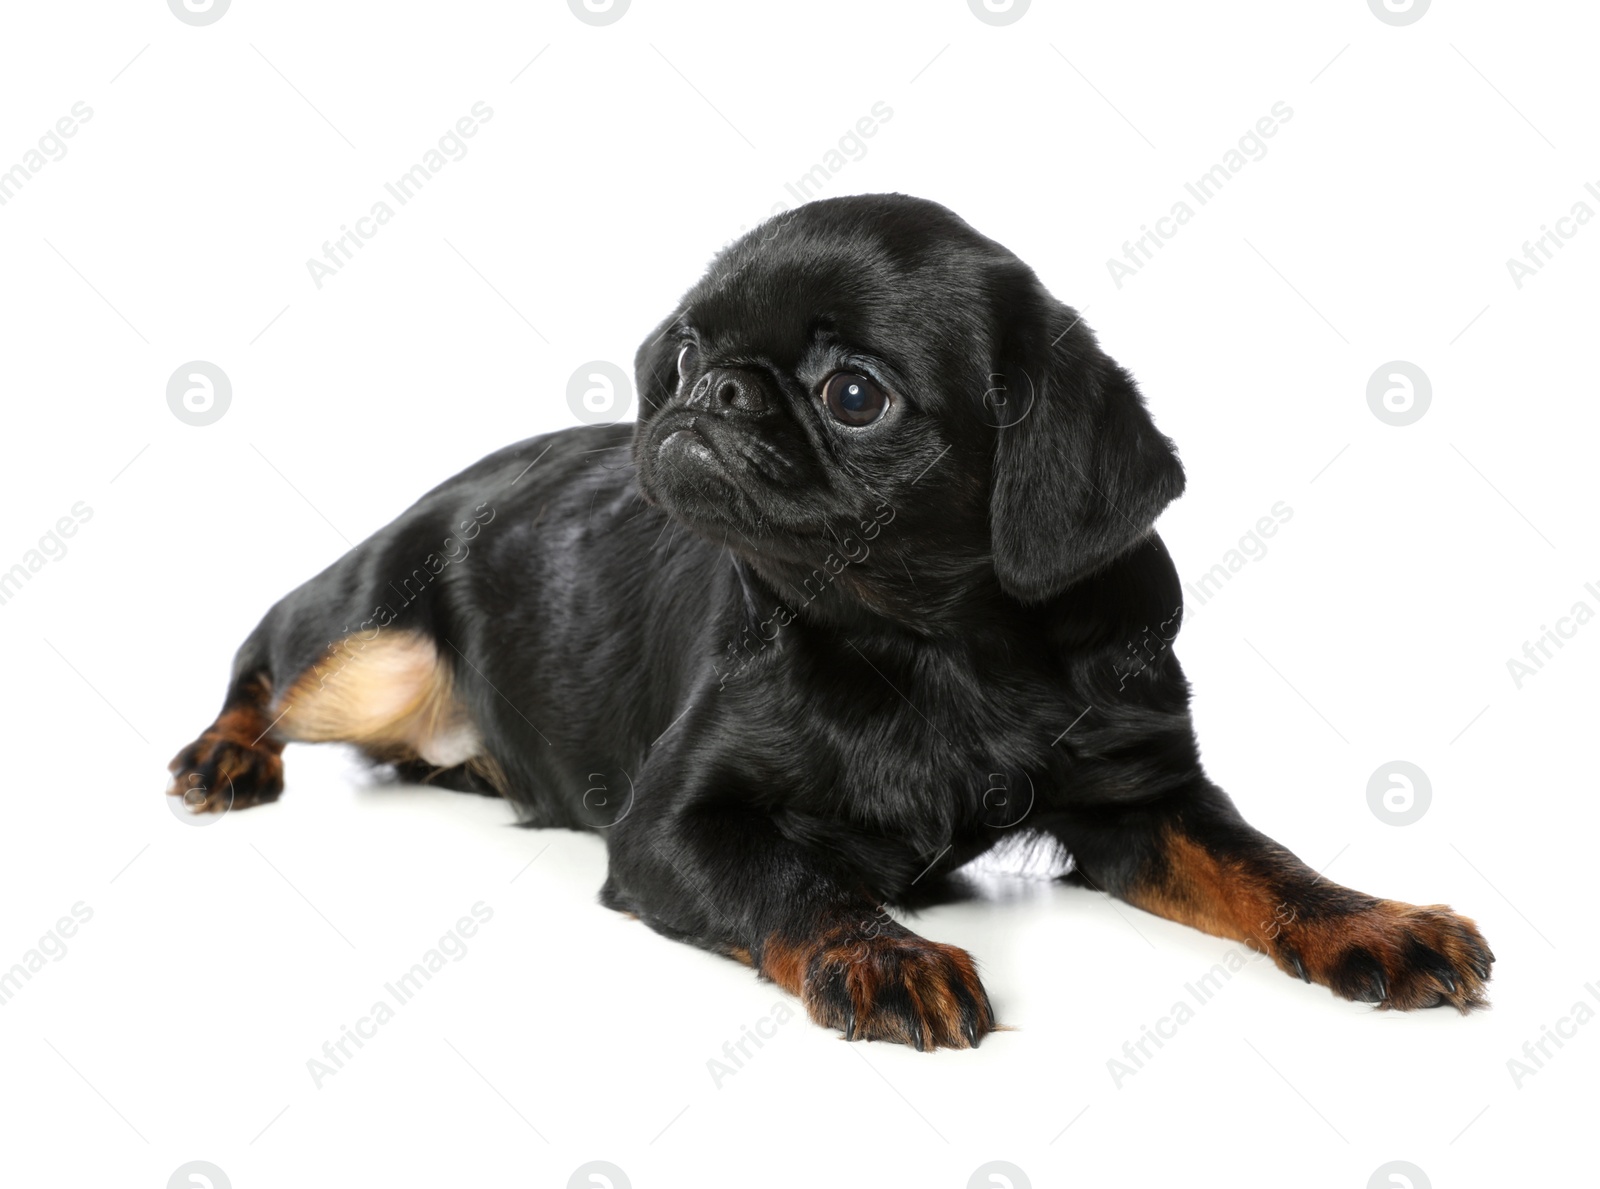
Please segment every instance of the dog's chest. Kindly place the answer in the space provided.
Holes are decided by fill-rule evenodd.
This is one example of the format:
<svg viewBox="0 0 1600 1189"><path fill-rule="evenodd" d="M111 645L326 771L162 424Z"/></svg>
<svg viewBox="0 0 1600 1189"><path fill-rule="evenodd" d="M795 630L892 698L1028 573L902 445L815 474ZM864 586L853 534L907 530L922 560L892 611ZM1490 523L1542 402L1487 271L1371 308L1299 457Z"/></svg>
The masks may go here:
<svg viewBox="0 0 1600 1189"><path fill-rule="evenodd" d="M1045 788L1058 780L1063 753L1052 751L1052 741L1070 721L1070 693L1035 665L1020 664L1008 670L980 669L951 662L950 657L875 656L846 644L842 649L791 657L754 675L737 708L747 741L776 763L775 777L810 804L886 830L929 829L936 833L974 825L1002 829L1016 824L1031 812Z"/></svg>

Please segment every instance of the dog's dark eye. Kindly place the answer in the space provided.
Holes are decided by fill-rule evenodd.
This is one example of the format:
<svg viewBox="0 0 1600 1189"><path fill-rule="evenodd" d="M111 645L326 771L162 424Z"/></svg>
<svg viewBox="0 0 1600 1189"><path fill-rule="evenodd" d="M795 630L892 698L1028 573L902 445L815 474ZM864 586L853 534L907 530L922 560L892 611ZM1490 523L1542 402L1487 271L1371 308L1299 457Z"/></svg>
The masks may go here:
<svg viewBox="0 0 1600 1189"><path fill-rule="evenodd" d="M871 380L864 376L852 373L837 373L826 381L823 392L823 401L830 414L838 421L848 426L864 426L877 420L888 407L889 401L887 394Z"/></svg>
<svg viewBox="0 0 1600 1189"><path fill-rule="evenodd" d="M680 379L685 378L693 371L698 358L698 350L694 343L685 343L680 350L677 363L678 372Z"/></svg>

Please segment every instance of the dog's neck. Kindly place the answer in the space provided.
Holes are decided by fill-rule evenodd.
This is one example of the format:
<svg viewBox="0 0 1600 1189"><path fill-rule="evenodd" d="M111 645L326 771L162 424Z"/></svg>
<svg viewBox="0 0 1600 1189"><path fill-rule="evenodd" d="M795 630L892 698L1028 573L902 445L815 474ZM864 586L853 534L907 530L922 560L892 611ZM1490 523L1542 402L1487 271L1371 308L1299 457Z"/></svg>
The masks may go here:
<svg viewBox="0 0 1600 1189"><path fill-rule="evenodd" d="M996 612L1004 599L987 559L978 556L955 563L945 558L937 564L883 552L853 561L841 553L830 554L815 565L772 559L731 555L746 597L747 610L760 621L781 610L806 623L839 629L864 642L877 638L902 639L908 634L921 638L971 636L996 626Z"/></svg>

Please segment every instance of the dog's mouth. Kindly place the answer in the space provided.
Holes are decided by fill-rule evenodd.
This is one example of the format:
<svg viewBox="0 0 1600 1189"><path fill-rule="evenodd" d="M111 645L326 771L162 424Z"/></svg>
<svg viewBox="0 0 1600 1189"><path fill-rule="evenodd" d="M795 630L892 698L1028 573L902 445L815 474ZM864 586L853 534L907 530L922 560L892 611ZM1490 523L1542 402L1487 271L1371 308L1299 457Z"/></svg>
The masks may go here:
<svg viewBox="0 0 1600 1189"><path fill-rule="evenodd" d="M710 415L675 411L654 427L646 450L653 487L681 504L685 499L696 503L708 498L724 500L740 485L731 466L728 444L720 440L727 435L719 427L709 424L713 419Z"/></svg>
<svg viewBox="0 0 1600 1189"><path fill-rule="evenodd" d="M696 424L695 418L690 417L688 424L669 430L662 434L655 448L655 455L658 460L669 464L679 457L697 464L718 467L722 460L708 437Z"/></svg>
<svg viewBox="0 0 1600 1189"><path fill-rule="evenodd" d="M697 488L707 482L744 491L789 487L799 479L799 466L792 453L755 428L718 415L697 410L675 409L665 412L652 427L647 453L663 473L657 477L670 483L675 478L687 481Z"/></svg>
<svg viewBox="0 0 1600 1189"><path fill-rule="evenodd" d="M664 506L691 521L704 519L718 508L739 500L739 484L729 465L726 444L716 440L722 436L710 425L711 415L683 409L667 409L651 423L637 441L635 451L643 493L650 502Z"/></svg>
<svg viewBox="0 0 1600 1189"><path fill-rule="evenodd" d="M647 425L636 446L640 488L646 497L691 527L718 535L731 527L748 539L768 541L796 527L797 515L808 516L802 494L818 481L809 473L801 445L783 440L783 428L768 421L758 426L753 418L724 416L702 410L669 406Z"/></svg>

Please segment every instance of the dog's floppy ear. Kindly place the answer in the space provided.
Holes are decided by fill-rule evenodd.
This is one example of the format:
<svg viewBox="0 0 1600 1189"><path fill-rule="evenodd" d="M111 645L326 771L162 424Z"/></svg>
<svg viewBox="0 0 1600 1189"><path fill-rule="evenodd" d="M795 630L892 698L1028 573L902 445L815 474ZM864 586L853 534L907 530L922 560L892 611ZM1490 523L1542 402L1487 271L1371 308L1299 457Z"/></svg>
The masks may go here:
<svg viewBox="0 0 1600 1189"><path fill-rule="evenodd" d="M634 362L635 381L640 403L637 417L642 422L663 406L677 387L677 359L681 344L674 332L678 325L680 314L675 311L653 330L636 351Z"/></svg>
<svg viewBox="0 0 1600 1189"><path fill-rule="evenodd" d="M1104 352L1073 310L1044 296L1043 317L1011 330L1001 376L1006 392L994 459L990 510L994 566L1003 589L1025 603L1044 600L1097 571L1144 539L1161 510L1184 490L1184 473L1171 442L1157 430L1131 377Z"/></svg>

